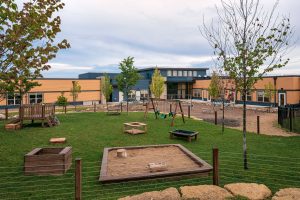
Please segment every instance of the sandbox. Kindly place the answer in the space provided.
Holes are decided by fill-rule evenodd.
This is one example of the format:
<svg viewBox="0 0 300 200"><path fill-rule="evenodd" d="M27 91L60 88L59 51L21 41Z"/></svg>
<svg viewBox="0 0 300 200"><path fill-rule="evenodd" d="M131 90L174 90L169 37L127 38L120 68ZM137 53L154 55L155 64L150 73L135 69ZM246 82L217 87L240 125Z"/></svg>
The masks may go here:
<svg viewBox="0 0 300 200"><path fill-rule="evenodd" d="M24 156L24 171L25 175L61 175L65 173L71 166L72 162L72 147L64 147L60 148L36 148Z"/></svg>
<svg viewBox="0 0 300 200"><path fill-rule="evenodd" d="M104 148L99 181L103 183L111 182L115 182L156 178L191 175L200 176L207 175L213 169L208 163L198 157L180 144L169 144L165 145L134 146L126 147ZM161 165L164 169L152 172L154 171L149 169L151 165ZM126 150L126 157L117 157L117 151L121 149Z"/></svg>

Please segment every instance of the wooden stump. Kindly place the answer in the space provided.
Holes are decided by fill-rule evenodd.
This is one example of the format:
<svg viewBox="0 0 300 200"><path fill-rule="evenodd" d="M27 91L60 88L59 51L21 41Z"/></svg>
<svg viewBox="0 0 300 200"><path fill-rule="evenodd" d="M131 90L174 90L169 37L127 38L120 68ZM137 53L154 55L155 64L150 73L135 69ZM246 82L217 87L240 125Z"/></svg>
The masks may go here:
<svg viewBox="0 0 300 200"><path fill-rule="evenodd" d="M48 141L51 143L65 143L66 142L66 138L52 138Z"/></svg>
<svg viewBox="0 0 300 200"><path fill-rule="evenodd" d="M117 157L122 158L126 158L127 157L127 153L125 149L118 149L117 152Z"/></svg>
<svg viewBox="0 0 300 200"><path fill-rule="evenodd" d="M162 162L163 163L149 163L148 165L151 173L152 172L158 172L165 171L167 170L167 166L166 163Z"/></svg>

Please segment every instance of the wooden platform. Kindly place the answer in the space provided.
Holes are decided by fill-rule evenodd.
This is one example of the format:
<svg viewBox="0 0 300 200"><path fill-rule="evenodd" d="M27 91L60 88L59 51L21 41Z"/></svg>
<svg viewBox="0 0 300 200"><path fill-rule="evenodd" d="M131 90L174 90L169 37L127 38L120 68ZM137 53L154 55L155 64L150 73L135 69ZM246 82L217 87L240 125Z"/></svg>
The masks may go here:
<svg viewBox="0 0 300 200"><path fill-rule="evenodd" d="M147 131L147 124L139 122L127 122L129 123L124 123L123 126L123 132L126 133L133 134L133 135L146 133Z"/></svg>
<svg viewBox="0 0 300 200"><path fill-rule="evenodd" d="M65 143L66 142L66 138L52 138L48 141L53 144L60 143Z"/></svg>
<svg viewBox="0 0 300 200"><path fill-rule="evenodd" d="M174 136L187 138L188 141L191 142L193 137L196 141L197 139L198 132L191 131L181 130L175 130L173 131L168 132L170 133L170 137L171 139L175 137Z"/></svg>

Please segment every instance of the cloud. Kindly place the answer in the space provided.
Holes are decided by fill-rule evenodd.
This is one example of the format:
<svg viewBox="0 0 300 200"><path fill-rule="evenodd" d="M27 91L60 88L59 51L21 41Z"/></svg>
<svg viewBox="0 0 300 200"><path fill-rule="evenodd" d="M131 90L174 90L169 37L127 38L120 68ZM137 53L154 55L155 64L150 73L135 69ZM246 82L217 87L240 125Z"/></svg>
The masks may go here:
<svg viewBox="0 0 300 200"><path fill-rule="evenodd" d="M59 72L72 71L76 70L74 71L78 71L93 70L94 68L95 67L80 66L76 66L68 64L62 63L49 63L49 64L51 67L51 71L54 72Z"/></svg>
<svg viewBox="0 0 300 200"><path fill-rule="evenodd" d="M59 73L64 72L63 76L77 77L79 73L91 71L97 72L110 70L114 72L118 70L118 65L121 60L129 56L135 57L135 63L136 67L162 66L183 67L181 66L194 67L213 67L214 63L212 62L213 50L199 32L198 26L202 24L203 15L207 21L216 16L215 4L219 4L221 0L163 0L165 1L157 0L146 1L134 0L63 0L65 4L65 8L59 12L62 21L61 32L58 36L57 41L67 38L71 45L71 49L60 51L57 56L52 62L62 64L53 67L50 71L45 73L48 76L60 76ZM296 25L300 15L298 9L300 6L300 1L292 0L281 0L277 11L284 15L289 14L291 19L291 23ZM261 2L267 10L275 3L275 0L265 0ZM292 62L300 53L300 48L296 48L295 52L290 57ZM293 65L290 64L284 69L291 74L295 73ZM300 35L297 26L295 36ZM295 46L300 47L299 40ZM92 66L93 68L84 66Z"/></svg>

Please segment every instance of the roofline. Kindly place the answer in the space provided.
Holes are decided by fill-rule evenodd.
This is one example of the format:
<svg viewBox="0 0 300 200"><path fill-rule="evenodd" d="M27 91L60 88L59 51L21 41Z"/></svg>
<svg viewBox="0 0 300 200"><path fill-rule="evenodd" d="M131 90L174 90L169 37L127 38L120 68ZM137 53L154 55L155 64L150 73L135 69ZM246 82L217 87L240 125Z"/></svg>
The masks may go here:
<svg viewBox="0 0 300 200"><path fill-rule="evenodd" d="M164 69L169 70L200 70L198 69L203 70L207 70L210 68L206 68L192 67L146 67L148 68L144 68L138 69L139 73L141 71L146 71L156 69L156 68L160 70Z"/></svg>
<svg viewBox="0 0 300 200"><path fill-rule="evenodd" d="M94 79L90 79L92 78L88 79L90 78L37 78L33 80L96 80Z"/></svg>

